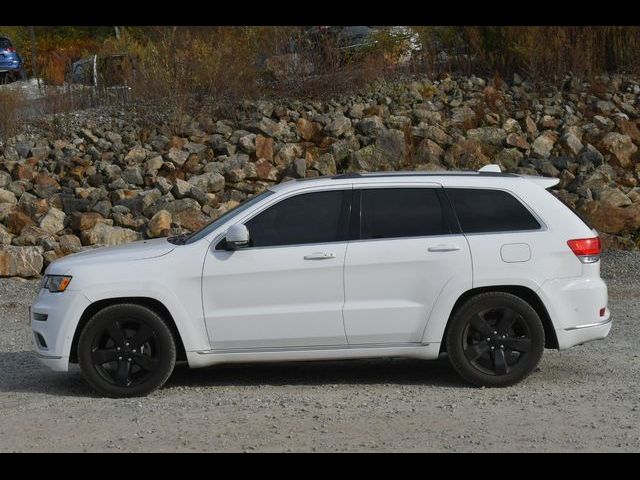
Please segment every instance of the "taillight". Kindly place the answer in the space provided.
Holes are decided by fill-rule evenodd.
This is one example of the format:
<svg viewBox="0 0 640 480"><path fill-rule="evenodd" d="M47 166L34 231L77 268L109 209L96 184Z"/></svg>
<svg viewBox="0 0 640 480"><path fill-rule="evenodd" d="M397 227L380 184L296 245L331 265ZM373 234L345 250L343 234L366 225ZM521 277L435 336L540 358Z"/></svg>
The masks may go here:
<svg viewBox="0 0 640 480"><path fill-rule="evenodd" d="M11 52L11 53L16 52L16 49L13 47L10 47L6 48L6 51Z"/></svg>
<svg viewBox="0 0 640 480"><path fill-rule="evenodd" d="M593 238L576 239L568 240L567 243L570 248L582 263L593 263L598 261L601 253L601 242L599 237L591 237Z"/></svg>

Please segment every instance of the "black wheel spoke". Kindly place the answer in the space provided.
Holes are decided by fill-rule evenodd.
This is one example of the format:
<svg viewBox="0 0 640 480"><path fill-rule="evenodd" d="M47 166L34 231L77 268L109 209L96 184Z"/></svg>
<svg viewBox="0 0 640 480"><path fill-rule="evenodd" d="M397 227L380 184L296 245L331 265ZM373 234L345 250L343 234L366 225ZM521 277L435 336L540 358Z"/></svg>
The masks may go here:
<svg viewBox="0 0 640 480"><path fill-rule="evenodd" d="M475 330L479 332L485 337L489 336L492 332L491 328L487 322L481 315L480 313L476 313L470 320L470 324Z"/></svg>
<svg viewBox="0 0 640 480"><path fill-rule="evenodd" d="M97 349L92 352L92 360L94 364L99 365L113 361L117 360L118 354L115 349Z"/></svg>
<svg viewBox="0 0 640 480"><path fill-rule="evenodd" d="M140 327L135 335L131 340L130 343L133 348L137 348L144 344L153 334L153 330L145 324L141 324Z"/></svg>
<svg viewBox="0 0 640 480"><path fill-rule="evenodd" d="M489 351L489 345L485 340L476 344L467 346L467 347L464 351L465 356L468 361L474 361L480 357L488 351Z"/></svg>
<svg viewBox="0 0 640 480"><path fill-rule="evenodd" d="M130 366L130 362L124 359L119 362L117 371L116 376L116 384L120 386L128 386L129 380Z"/></svg>
<svg viewBox="0 0 640 480"><path fill-rule="evenodd" d="M496 374L501 375L507 374L509 371L509 367L506 361L504 350L500 349L495 349L492 354L492 357L494 365L494 370Z"/></svg>
<svg viewBox="0 0 640 480"><path fill-rule="evenodd" d="M502 340L503 344L508 348L520 352L526 352L530 351L532 344L531 340L528 338L507 338Z"/></svg>
<svg viewBox="0 0 640 480"><path fill-rule="evenodd" d="M114 321L108 325L107 330L109 335L116 345L121 346L124 344L125 340L124 332L122 331L120 326L118 322Z"/></svg>
<svg viewBox="0 0 640 480"><path fill-rule="evenodd" d="M150 371L155 370L158 364L157 359L151 358L146 356L142 354L137 354L132 357L132 361L139 366L145 370Z"/></svg>
<svg viewBox="0 0 640 480"><path fill-rule="evenodd" d="M501 334L508 334L509 330L519 315L514 311L509 308L502 308L501 311L501 317L498 322L497 327L497 331Z"/></svg>

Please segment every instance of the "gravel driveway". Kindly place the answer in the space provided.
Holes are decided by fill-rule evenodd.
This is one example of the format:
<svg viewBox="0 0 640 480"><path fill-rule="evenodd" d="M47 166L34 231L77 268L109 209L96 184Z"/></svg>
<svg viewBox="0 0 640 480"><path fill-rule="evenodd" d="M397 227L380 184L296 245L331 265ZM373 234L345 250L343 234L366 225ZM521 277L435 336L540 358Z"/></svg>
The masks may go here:
<svg viewBox="0 0 640 480"><path fill-rule="evenodd" d="M429 362L403 359L221 366L200 370L178 367L164 388L146 398L118 400L98 398L90 391L75 366L69 374L53 373L41 366L30 349L30 332L26 321L28 305L37 292L37 282L0 278L0 451L452 451L640 451L640 252L608 252L603 258L603 275L608 281L614 326L607 340L586 344L561 353L547 349L538 370L521 384L503 389L472 388L463 383L445 359Z"/></svg>

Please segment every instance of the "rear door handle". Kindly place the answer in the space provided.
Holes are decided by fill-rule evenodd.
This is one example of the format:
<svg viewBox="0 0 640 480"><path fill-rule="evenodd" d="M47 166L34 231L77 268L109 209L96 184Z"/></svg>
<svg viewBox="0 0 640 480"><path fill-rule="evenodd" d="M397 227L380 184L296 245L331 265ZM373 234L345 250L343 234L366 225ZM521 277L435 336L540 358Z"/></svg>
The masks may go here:
<svg viewBox="0 0 640 480"><path fill-rule="evenodd" d="M305 261L306 260L319 260L332 259L336 258L336 256L334 252L317 252L315 253L309 254L304 256Z"/></svg>
<svg viewBox="0 0 640 480"><path fill-rule="evenodd" d="M441 244L443 245L438 245L427 248L429 252L443 252L456 251L460 250L460 247L456 245L448 244Z"/></svg>

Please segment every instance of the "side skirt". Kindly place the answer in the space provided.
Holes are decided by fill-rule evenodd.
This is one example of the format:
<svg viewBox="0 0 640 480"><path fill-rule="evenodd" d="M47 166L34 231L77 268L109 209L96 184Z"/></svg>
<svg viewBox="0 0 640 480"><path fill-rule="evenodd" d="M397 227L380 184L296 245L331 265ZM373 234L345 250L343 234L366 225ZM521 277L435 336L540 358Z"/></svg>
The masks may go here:
<svg viewBox="0 0 640 480"><path fill-rule="evenodd" d="M440 343L421 344L417 343L409 343L405 344L383 344L310 347L258 349L240 349L193 351L186 352L190 368L199 368L224 363L238 363L296 361L309 361L388 357L401 357L427 359L434 359L438 358Z"/></svg>

